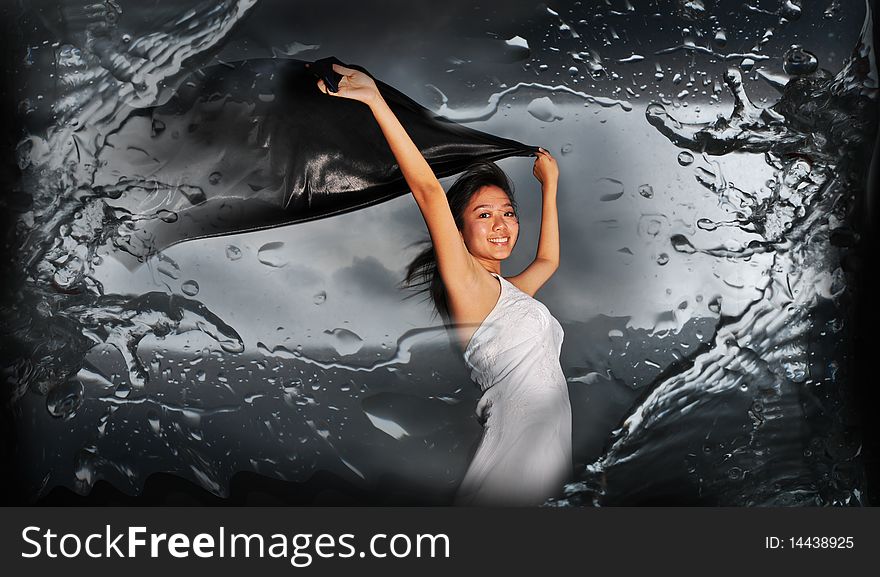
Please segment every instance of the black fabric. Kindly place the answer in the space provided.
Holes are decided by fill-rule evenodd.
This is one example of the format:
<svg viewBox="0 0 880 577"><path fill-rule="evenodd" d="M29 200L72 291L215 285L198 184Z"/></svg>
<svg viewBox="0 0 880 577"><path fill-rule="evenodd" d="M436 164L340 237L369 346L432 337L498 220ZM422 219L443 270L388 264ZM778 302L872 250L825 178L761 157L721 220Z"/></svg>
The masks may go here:
<svg viewBox="0 0 880 577"><path fill-rule="evenodd" d="M373 205L410 192L378 125L366 104L320 93L315 72L327 72L326 66L310 70L302 60L256 59L204 68L184 80L167 104L145 111L152 125L152 134L141 147L161 163L153 172L141 171L143 181L136 187L147 195L127 194L120 204L140 217L137 229L141 249L129 251L143 257L185 240L257 230L331 216ZM439 117L395 89L377 80L377 87L439 178L459 173L474 161L533 155L538 148L470 129ZM168 166L177 166L176 172L169 172Z"/></svg>

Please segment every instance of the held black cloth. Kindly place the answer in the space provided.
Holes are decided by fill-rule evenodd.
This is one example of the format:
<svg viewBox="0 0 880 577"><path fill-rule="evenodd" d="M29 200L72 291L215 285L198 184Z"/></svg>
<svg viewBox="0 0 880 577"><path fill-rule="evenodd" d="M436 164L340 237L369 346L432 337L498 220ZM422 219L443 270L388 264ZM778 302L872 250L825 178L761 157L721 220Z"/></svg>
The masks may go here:
<svg viewBox="0 0 880 577"><path fill-rule="evenodd" d="M138 224L125 249L139 259L186 240L258 230L331 216L377 204L410 192L389 147L369 108L360 102L323 94L317 87L317 77L328 72L328 58L312 69L303 60L255 59L203 68L184 80L167 103L139 113L140 123L129 120L115 136L114 149L137 150L155 161L131 165L126 193L114 204L131 212ZM475 161L492 161L512 156L533 156L538 148L470 129L438 116L395 89L377 80L377 87L439 178L459 173Z"/></svg>

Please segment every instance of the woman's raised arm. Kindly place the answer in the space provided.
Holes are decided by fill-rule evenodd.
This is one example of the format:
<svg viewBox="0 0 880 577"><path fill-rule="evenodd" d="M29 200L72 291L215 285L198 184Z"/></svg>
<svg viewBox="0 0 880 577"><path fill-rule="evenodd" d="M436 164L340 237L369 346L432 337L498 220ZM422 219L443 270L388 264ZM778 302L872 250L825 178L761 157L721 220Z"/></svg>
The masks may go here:
<svg viewBox="0 0 880 577"><path fill-rule="evenodd" d="M559 171L555 160L545 149L540 149L533 168L533 174L540 183L542 188L542 213L541 228L536 257L532 263L518 275L507 279L522 291L532 296L536 293L557 270L560 260L560 240L556 197Z"/></svg>
<svg viewBox="0 0 880 577"><path fill-rule="evenodd" d="M452 294L468 290L474 283L477 272L476 265L469 253L457 228L443 189L429 165L381 95L372 78L363 72L334 64L332 69L342 75L337 92L329 92L321 79L317 82L319 89L326 94L360 101L368 105L381 129L427 224L437 259L439 272L448 292Z"/></svg>

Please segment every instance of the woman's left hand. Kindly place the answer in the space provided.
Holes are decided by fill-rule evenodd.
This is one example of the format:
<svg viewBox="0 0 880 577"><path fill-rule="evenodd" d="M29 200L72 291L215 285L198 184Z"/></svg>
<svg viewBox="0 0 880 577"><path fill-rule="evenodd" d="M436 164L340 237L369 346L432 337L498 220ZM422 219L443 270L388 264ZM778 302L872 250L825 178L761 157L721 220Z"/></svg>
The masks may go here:
<svg viewBox="0 0 880 577"><path fill-rule="evenodd" d="M317 85L319 89L325 94L359 101L369 104L376 100L380 95L374 80L368 75L360 71L342 66L337 64L333 64L332 69L342 76L338 84L338 91L334 93L328 90L323 80L318 80Z"/></svg>
<svg viewBox="0 0 880 577"><path fill-rule="evenodd" d="M556 160L544 148L539 148L533 169L533 173L535 177L542 185L555 184L558 182L559 170Z"/></svg>

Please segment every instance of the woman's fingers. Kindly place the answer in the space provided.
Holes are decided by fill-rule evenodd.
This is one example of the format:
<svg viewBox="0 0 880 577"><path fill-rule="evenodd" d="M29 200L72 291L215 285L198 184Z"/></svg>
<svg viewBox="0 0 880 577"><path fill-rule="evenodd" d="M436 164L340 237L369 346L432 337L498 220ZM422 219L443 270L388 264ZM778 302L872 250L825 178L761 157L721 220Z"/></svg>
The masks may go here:
<svg viewBox="0 0 880 577"><path fill-rule="evenodd" d="M337 64L332 64L332 69L336 72L345 75L350 75L354 73L359 72L357 70L345 67L341 65Z"/></svg>

